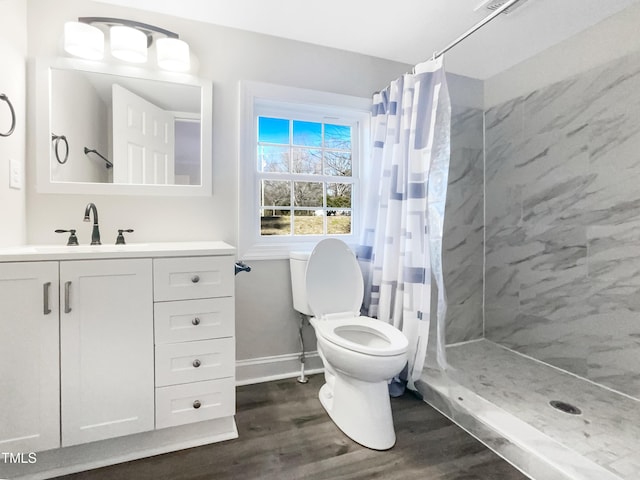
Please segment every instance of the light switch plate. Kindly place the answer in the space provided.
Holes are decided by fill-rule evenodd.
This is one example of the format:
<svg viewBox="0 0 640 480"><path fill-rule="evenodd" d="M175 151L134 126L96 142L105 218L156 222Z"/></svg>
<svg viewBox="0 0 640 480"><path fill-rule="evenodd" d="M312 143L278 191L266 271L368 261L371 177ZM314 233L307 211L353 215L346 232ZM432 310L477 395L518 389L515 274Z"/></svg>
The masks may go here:
<svg viewBox="0 0 640 480"><path fill-rule="evenodd" d="M10 188L19 189L23 189L23 177L22 166L20 162L12 158L9 163L10 165L10 182L9 184Z"/></svg>

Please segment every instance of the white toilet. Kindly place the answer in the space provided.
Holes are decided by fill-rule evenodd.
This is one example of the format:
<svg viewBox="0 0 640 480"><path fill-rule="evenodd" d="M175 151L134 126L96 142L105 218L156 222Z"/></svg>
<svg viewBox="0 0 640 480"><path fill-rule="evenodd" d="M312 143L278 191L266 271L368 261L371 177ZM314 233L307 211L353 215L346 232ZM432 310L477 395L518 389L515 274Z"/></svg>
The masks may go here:
<svg viewBox="0 0 640 480"><path fill-rule="evenodd" d="M390 449L396 441L388 390L388 380L400 372L406 364L408 342L404 334L390 324L359 314L364 291L362 275L354 254L345 243L337 239L330 238L320 241L312 252L291 252L290 259L294 308L300 312L312 316L311 323L315 330L319 354L324 364L326 382L318 392L321 403L335 424L348 436L362 445L377 450Z"/></svg>

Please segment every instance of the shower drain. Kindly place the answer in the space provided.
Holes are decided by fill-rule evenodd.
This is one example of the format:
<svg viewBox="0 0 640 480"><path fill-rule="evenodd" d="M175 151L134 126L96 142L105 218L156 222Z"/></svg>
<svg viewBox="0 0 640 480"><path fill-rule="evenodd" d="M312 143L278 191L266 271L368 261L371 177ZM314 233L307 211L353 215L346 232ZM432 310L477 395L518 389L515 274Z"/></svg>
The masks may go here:
<svg viewBox="0 0 640 480"><path fill-rule="evenodd" d="M557 400L553 400L549 402L552 407L565 413L573 415L581 415L582 411L577 407L566 402L561 401Z"/></svg>

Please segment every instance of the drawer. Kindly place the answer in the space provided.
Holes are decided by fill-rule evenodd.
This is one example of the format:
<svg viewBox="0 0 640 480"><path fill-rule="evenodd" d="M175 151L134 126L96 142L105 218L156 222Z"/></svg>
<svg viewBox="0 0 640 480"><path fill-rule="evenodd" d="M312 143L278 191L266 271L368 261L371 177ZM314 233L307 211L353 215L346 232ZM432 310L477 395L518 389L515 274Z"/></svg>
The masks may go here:
<svg viewBox="0 0 640 480"><path fill-rule="evenodd" d="M199 382L175 386L169 386L156 389L156 429L180 425L234 415L235 411L235 383L234 378L225 378L216 380Z"/></svg>
<svg viewBox="0 0 640 480"><path fill-rule="evenodd" d="M155 344L160 344L228 337L232 337L234 333L234 315L235 305L233 297L217 298L154 303Z"/></svg>
<svg viewBox="0 0 640 480"><path fill-rule="evenodd" d="M208 380L235 376L235 342L234 338L219 339L158 345L155 349L155 361L156 387Z"/></svg>
<svg viewBox="0 0 640 480"><path fill-rule="evenodd" d="M234 288L234 260L232 256L208 256L206 257L183 257L154 259L154 300L159 301L193 299L213 297L233 296Z"/></svg>

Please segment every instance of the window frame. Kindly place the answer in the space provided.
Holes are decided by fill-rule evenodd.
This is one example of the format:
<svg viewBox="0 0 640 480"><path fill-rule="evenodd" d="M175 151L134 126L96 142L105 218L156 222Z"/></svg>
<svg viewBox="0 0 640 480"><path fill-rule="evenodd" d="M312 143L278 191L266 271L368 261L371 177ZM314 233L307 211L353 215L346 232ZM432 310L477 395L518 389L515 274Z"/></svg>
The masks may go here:
<svg viewBox="0 0 640 480"><path fill-rule="evenodd" d="M371 99L347 95L255 82L241 81L240 86L240 141L238 169L238 257L249 260L288 258L290 250L310 249L322 238L336 237L352 245L356 244L362 213L362 189L360 185L362 174L362 160L369 153ZM260 236L259 198L261 174L258 170L257 158L258 152L258 116L282 118L331 124L351 125L352 129L352 174L345 183L352 184L351 234L304 235ZM288 180L309 181L310 175L289 173L282 176ZM327 175L314 175L318 182L326 183Z"/></svg>

